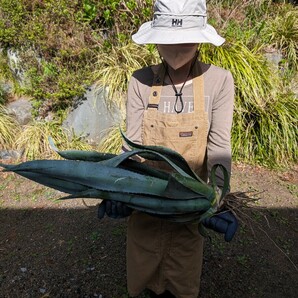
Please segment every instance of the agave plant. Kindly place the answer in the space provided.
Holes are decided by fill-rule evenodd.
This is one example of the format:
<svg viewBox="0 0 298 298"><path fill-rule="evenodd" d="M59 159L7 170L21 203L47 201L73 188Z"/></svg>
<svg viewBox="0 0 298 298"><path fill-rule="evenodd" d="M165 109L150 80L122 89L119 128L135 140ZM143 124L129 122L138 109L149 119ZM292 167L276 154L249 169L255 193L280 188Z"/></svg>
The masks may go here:
<svg viewBox="0 0 298 298"><path fill-rule="evenodd" d="M193 172L183 157L173 150L159 146L144 146L133 143L123 135L123 137L132 150L118 155L102 153L94 151L71 150L59 151L52 142L52 148L67 160L37 160L25 162L18 165L10 165L0 164L7 171L11 171L44 185L69 194L63 199L78 198L87 198L85 197L113 200L124 203L129 207L175 222L195 222L199 223L204 219L211 216L221 208L222 201L229 188L229 176L226 169L221 165L215 165L211 172L211 186L204 182ZM145 158L162 160L174 169L172 173L162 171L131 159L135 154ZM216 191L215 173L218 167L222 170L225 178L222 194Z"/></svg>

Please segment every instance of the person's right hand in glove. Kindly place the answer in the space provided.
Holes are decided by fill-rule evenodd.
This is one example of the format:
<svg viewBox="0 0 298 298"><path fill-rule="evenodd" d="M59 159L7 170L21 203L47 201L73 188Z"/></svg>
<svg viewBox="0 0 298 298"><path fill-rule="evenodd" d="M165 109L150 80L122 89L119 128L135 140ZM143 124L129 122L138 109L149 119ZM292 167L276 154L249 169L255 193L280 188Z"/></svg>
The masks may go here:
<svg viewBox="0 0 298 298"><path fill-rule="evenodd" d="M128 207L124 204L120 202L118 202L111 200L104 200L99 204L98 209L98 218L100 219L104 218L104 217L106 213L108 217L116 219L123 218L131 215L133 209Z"/></svg>
<svg viewBox="0 0 298 298"><path fill-rule="evenodd" d="M205 227L214 230L215 232L222 233L226 236L224 236L225 241L230 242L233 238L237 230L238 226L238 221L237 219L231 211L226 210L218 213L208 218L207 218L202 222Z"/></svg>

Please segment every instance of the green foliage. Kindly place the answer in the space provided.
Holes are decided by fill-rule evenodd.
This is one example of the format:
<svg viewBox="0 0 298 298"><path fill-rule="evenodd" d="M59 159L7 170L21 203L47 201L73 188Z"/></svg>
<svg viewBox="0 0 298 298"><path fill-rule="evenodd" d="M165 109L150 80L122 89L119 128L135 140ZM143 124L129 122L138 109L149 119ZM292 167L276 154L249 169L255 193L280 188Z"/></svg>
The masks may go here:
<svg viewBox="0 0 298 298"><path fill-rule="evenodd" d="M8 0L0 0L0 8L1 6L0 15L0 36L1 44L7 45L12 43L16 43L18 38L19 33L22 31L22 23L26 18L26 12L22 3L22 1L16 0L6 1Z"/></svg>
<svg viewBox="0 0 298 298"><path fill-rule="evenodd" d="M79 1L63 0L57 2L52 0L46 1L32 1L26 0L20 1L0 0L0 15L3 16L0 22L0 44L4 47L11 47L19 50L22 54L21 61L23 69L26 75L27 83L22 92L32 97L33 105L38 108L44 102L54 110L64 109L71 105L74 96L82 94L86 85L89 85L92 80L92 71L94 68L93 60L95 56L96 34L91 35L90 27L84 23L78 21L78 11L80 12L83 4ZM39 112L37 108L34 115L38 116ZM85 3L84 9L89 13Z"/></svg>
<svg viewBox="0 0 298 298"><path fill-rule="evenodd" d="M6 48L20 49L22 67L26 76L26 83L21 90L15 83L15 88L31 97L34 108L34 116L44 118L50 110L60 114L73 104L74 99L85 91L85 87L95 82L108 86L109 103L115 102L121 106L130 76L135 69L160 62L154 46L139 46L131 43L131 34L137 30L140 24L151 19L153 0L105 0L101 1L93 0L20 0L0 0L0 46L4 49L0 58L0 80L15 81L7 64L5 53ZM292 161L297 161L297 135L295 131L297 110L294 95L289 91L297 76L297 9L286 1L244 0L209 0L208 5L208 22L214 25L218 32L226 38L225 46L217 48L207 45L200 48L203 61L230 69L235 80L236 91L234 123L232 135L233 143L233 154L235 159L271 165L286 164ZM272 69L264 58L265 51L277 51L284 55L278 70ZM116 132L102 142L102 149L117 152L122 139ZM59 123L46 123L36 122L36 133L41 130L60 136ZM28 129L23 137L19 137L18 143L24 144L33 138L33 123L30 134ZM0 87L0 103L4 103L7 96ZM26 155L31 158L39 154L33 150ZM43 144L43 136L34 136ZM38 145L42 153L44 145Z"/></svg>
<svg viewBox="0 0 298 298"><path fill-rule="evenodd" d="M12 80L12 77L10 69L8 65L8 62L6 56L6 52L2 50L0 53L0 80Z"/></svg>
<svg viewBox="0 0 298 298"><path fill-rule="evenodd" d="M249 27L249 30L253 29L257 32L256 36L255 43L262 43L267 48L272 48L276 50L280 50L289 64L293 71L297 71L298 29L298 12L296 8L289 4L278 5L271 2L273 1L261 1L257 5L257 10L254 2L246 10L247 18L245 22L245 33ZM286 2L285 0L280 2Z"/></svg>
<svg viewBox="0 0 298 298"><path fill-rule="evenodd" d="M83 8L82 10L78 15L79 18L81 15L81 19L85 22L90 23L95 20L98 12L97 13L97 8L95 4L88 0L84 0L83 3Z"/></svg>
<svg viewBox="0 0 298 298"><path fill-rule="evenodd" d="M0 105L4 105L5 101L5 93L1 85L0 88Z"/></svg>
<svg viewBox="0 0 298 298"><path fill-rule="evenodd" d="M150 20L152 12L152 8L153 0L146 0L142 1L134 0L125 1L121 0L106 0L102 1L97 1L99 15L98 18L102 28L104 28L109 39L112 43L117 42L117 36L121 33L125 33L129 37L132 32L137 30L139 25L144 22Z"/></svg>
<svg viewBox="0 0 298 298"><path fill-rule="evenodd" d="M58 73L56 70L57 65L46 62L40 65L31 66L26 73L29 84L23 89L26 94L33 97L34 115L37 116L45 116L42 113L40 108L43 106L47 111L51 110L56 112L61 109L65 109L72 105L74 97L81 95L85 92L85 86L89 85L91 81L90 76L87 69L82 66L81 70L79 72L75 70L66 68L60 69Z"/></svg>
<svg viewBox="0 0 298 298"><path fill-rule="evenodd" d="M297 51L298 53L298 10L288 11L283 9L271 22L264 30L269 42L274 48L279 49L283 52L286 59L290 65L293 70L297 70L298 66Z"/></svg>
<svg viewBox="0 0 298 298"><path fill-rule="evenodd" d="M4 105L7 102L8 96L9 95L6 89L5 91L3 87L4 87L5 83L10 82L13 84L10 84L14 87L14 91L16 91L17 87L17 83L16 83L8 65L8 62L5 54L7 53L3 50L1 51L0 52L0 105Z"/></svg>

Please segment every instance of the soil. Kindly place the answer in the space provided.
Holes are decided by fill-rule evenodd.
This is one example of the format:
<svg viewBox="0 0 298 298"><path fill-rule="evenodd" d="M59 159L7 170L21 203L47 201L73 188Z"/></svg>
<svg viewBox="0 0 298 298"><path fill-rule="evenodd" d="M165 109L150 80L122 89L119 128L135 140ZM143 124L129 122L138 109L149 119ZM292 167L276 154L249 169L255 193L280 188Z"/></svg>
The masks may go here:
<svg viewBox="0 0 298 298"><path fill-rule="evenodd" d="M56 201L65 194L42 186L11 173L0 173L0 297L86 297L119 298L129 297L126 288L125 254L126 234L126 219L116 220L105 218L101 221L97 219L97 200L78 200ZM259 167L237 164L233 168L231 185L233 190L247 192L252 197L261 198L243 211L246 217L250 219L250 224L243 222L232 242L226 243L221 235L211 232L205 242L204 260L201 284L200 298L256 298L296 298L298 294L298 242L297 238L298 226L298 174L297 167L287 172L273 171ZM149 297L145 292L138 297Z"/></svg>

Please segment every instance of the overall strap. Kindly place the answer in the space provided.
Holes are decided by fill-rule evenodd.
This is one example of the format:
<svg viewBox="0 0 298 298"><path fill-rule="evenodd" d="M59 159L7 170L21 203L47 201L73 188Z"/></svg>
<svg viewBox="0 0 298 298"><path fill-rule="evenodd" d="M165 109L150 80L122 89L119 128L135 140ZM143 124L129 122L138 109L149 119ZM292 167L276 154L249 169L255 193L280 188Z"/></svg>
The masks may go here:
<svg viewBox="0 0 298 298"><path fill-rule="evenodd" d="M194 106L194 113L200 113L205 112L205 108L204 87L204 79L201 67L199 62L194 64L193 79L193 84ZM153 70L154 74L153 84L151 88L147 109L152 108L158 109L158 106L160 99L162 87L164 80L166 71L164 65L160 64L158 67L157 72Z"/></svg>
<svg viewBox="0 0 298 298"><path fill-rule="evenodd" d="M165 73L165 68L163 64L160 64L158 67L157 71L154 71L153 67L152 70L154 73L154 77L153 82L150 93L149 101L147 109L152 108L158 109L158 106L160 99L162 87L164 81Z"/></svg>
<svg viewBox="0 0 298 298"><path fill-rule="evenodd" d="M197 63L195 63L193 75L193 85L194 105L194 112L197 113L205 113L205 106L204 87L204 79L202 70L199 62L197 60Z"/></svg>

